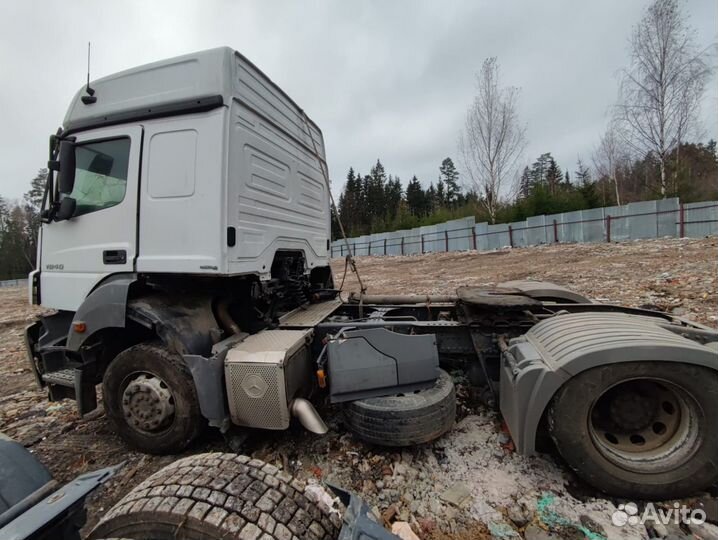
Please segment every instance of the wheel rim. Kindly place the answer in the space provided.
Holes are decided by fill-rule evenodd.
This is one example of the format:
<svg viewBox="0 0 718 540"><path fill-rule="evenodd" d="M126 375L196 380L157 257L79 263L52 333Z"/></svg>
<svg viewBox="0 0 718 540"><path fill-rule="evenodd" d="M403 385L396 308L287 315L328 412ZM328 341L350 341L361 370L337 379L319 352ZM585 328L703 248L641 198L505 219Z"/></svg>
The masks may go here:
<svg viewBox="0 0 718 540"><path fill-rule="evenodd" d="M164 431L174 421L175 411L175 401L171 391L163 379L149 372L134 373L128 378L122 396L122 410L127 423L135 429L143 433L154 434Z"/></svg>
<svg viewBox="0 0 718 540"><path fill-rule="evenodd" d="M592 406L589 418L589 433L596 449L609 461L627 470L644 473L669 471L683 464L697 451L702 441L699 423L703 415L700 407L696 400L682 388L665 380L653 378L642 378L623 381L605 390Z"/></svg>

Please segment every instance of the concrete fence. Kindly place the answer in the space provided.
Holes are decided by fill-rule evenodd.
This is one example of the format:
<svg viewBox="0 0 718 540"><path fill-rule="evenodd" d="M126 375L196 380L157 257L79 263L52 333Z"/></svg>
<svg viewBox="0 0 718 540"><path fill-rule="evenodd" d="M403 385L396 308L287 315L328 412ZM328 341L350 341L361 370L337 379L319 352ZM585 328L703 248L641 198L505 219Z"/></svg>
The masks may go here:
<svg viewBox="0 0 718 540"><path fill-rule="evenodd" d="M711 201L683 204L676 198L630 203L625 205L530 217L523 221L504 224L475 223L474 217L453 220L436 225L362 236L348 239L349 247L354 255L405 255L438 252L471 250L488 251L508 247L522 247L552 243L601 242L611 242L668 237L691 237L695 238L718 234L718 201ZM331 257L341 257L347 255L347 248L343 240L336 240L331 245Z"/></svg>

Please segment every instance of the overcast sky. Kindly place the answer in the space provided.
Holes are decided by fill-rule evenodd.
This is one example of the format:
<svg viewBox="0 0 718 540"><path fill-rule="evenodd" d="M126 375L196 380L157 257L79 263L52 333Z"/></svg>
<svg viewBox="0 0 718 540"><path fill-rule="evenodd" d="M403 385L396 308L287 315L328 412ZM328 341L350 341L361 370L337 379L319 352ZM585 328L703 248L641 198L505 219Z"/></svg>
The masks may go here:
<svg viewBox="0 0 718 540"><path fill-rule="evenodd" d="M353 1L139 1L3 1L0 10L0 106L2 126L0 133L0 196L20 198L37 169L46 165L48 135L59 126L73 94L85 81L87 41L92 41L92 78L98 78L129 67L206 48L227 45L241 51L301 105L323 130L335 194L339 191L350 164L365 174L379 157L390 173L400 176L405 184L414 173L426 184L437 179L440 161L448 155L457 160L456 140L474 91L475 74L487 56L498 56L503 84L521 87L520 114L528 129L527 164L542 152L551 151L562 167L574 171L577 155L588 161L606 122L606 112L616 97L617 71L627 64L627 46L631 28L641 17L646 1L604 0L600 2L552 1ZM684 5L698 42L705 45L717 39L718 7L716 0L688 0ZM706 137L718 138L718 85L714 76L700 112Z"/></svg>

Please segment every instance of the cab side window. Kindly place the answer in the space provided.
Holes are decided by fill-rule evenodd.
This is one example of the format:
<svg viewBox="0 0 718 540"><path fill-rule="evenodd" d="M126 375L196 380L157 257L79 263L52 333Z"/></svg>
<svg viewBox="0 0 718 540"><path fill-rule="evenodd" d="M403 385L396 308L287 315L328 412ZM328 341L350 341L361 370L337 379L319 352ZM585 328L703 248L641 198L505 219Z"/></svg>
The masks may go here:
<svg viewBox="0 0 718 540"><path fill-rule="evenodd" d="M128 172L130 148L130 138L120 138L84 144L78 144L75 149L76 169L74 188L70 196L74 198L76 203L75 217L114 206L122 202L125 196Z"/></svg>

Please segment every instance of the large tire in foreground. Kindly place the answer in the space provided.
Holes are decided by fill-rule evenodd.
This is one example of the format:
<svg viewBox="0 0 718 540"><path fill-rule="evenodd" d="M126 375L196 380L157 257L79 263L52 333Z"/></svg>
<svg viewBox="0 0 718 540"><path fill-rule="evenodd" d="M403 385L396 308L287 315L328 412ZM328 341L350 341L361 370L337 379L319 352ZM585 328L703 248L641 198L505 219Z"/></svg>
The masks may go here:
<svg viewBox="0 0 718 540"><path fill-rule="evenodd" d="M451 429L454 423L456 414L456 397L454 384L449 374L440 369L440 374L434 386L427 389L405 394L359 400L349 403L344 410L347 427L360 438L369 443L386 446L407 446L429 442L439 437Z"/></svg>
<svg viewBox="0 0 718 540"><path fill-rule="evenodd" d="M718 480L718 372L694 365L660 362L637 362L603 366L580 373L561 388L550 404L548 412L549 431L559 452L576 473L591 485L611 495L636 499L666 499L687 496L709 487Z"/></svg>
<svg viewBox="0 0 718 540"><path fill-rule="evenodd" d="M95 540L108 538L168 540L223 540L242 539L263 540L299 538L303 540L329 540L337 538L341 525L341 516L338 509L331 510L325 505L313 501L305 491L304 484L286 473L259 460L236 454L211 453L192 456L177 461L156 473L140 484L116 504L91 532L89 538Z"/></svg>
<svg viewBox="0 0 718 540"><path fill-rule="evenodd" d="M143 452L156 454L179 453L188 446L205 425L200 410L193 379L181 357L157 343L143 343L131 347L117 355L109 365L103 377L103 397L105 412L123 439Z"/></svg>

